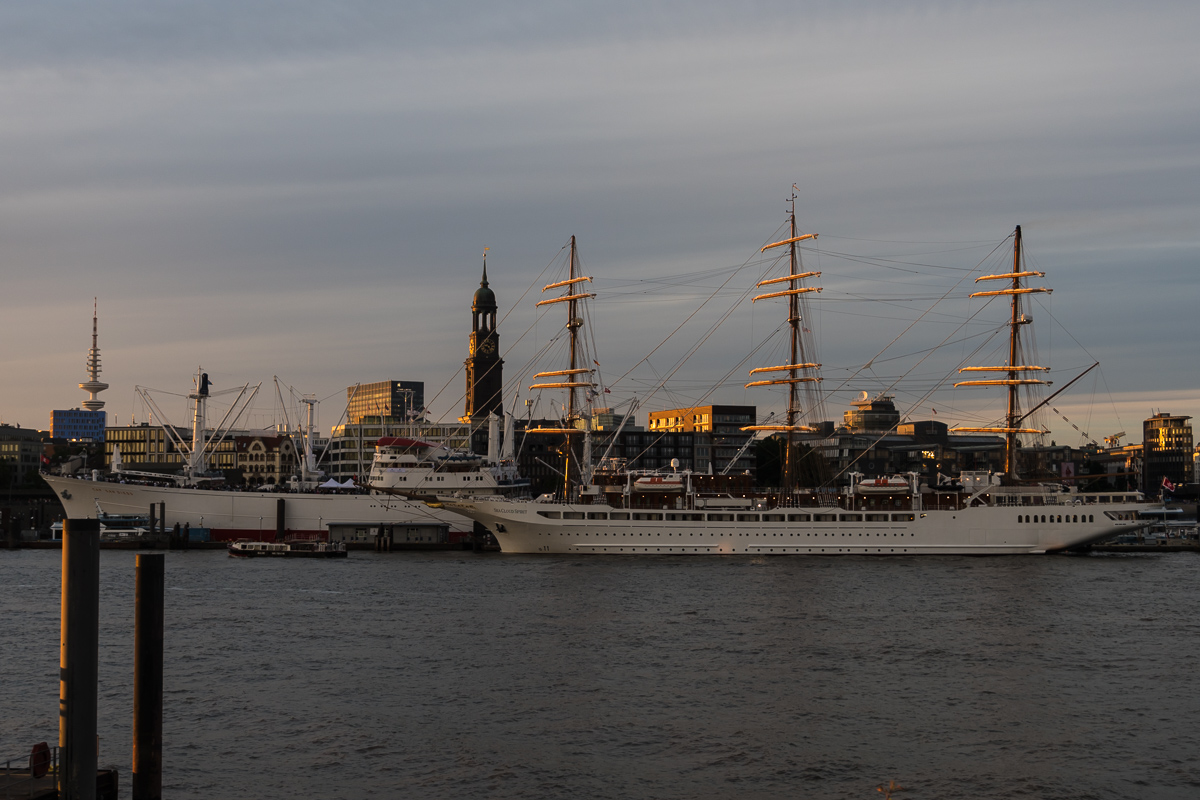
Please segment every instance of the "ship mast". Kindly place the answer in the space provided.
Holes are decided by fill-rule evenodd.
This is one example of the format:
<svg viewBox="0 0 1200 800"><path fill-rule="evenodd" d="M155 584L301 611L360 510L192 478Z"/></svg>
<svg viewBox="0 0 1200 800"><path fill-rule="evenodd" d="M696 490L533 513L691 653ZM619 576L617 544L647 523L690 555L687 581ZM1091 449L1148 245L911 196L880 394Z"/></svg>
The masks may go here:
<svg viewBox="0 0 1200 800"><path fill-rule="evenodd" d="M752 301L788 296L790 339L789 364L751 369L749 373L751 377L758 373L786 372L788 377L751 381L745 387L780 385L788 385L788 400L786 425L755 425L743 427L742 431L772 431L785 433L786 444L784 457L783 482L785 488L790 492L796 477L796 468L793 439L795 433L816 430L812 426L798 425L797 421L801 411L798 392L801 383L820 382L821 378L807 373L820 369L821 364L804 362L800 304L800 295L822 291L822 287L807 287L802 285L803 279L820 276L821 272L801 272L797 243L809 239L816 239L818 234L798 234L795 213L795 190L790 197L789 238L763 246L760 252L785 245L789 247L789 274L783 277L761 280L758 287L783 283L789 285L786 290L765 293L754 297Z"/></svg>
<svg viewBox="0 0 1200 800"><path fill-rule="evenodd" d="M568 302L568 320L567 327L569 334L569 371L572 375L577 366L577 355L578 331L583 321L577 317L577 298L572 297ZM578 387L570 386L568 390L568 404L566 418L566 427L573 427L576 419L576 391ZM570 480L571 441L569 435L566 439L566 450L564 466L564 498L569 498ZM569 258L569 266L568 279L574 279L576 266L576 239L572 234Z"/></svg>
<svg viewBox="0 0 1200 800"><path fill-rule="evenodd" d="M568 369L535 373L534 378L559 378L560 380L532 384L529 389L568 389L567 408L563 427L558 429L538 428L530 432L561 433L565 438L565 456L563 494L564 502L569 502L571 482L570 473L570 463L572 451L571 436L580 432L575 423L580 416L576 393L578 389L592 389L592 369L579 367L579 331L584 322L578 312L578 302L596 296L592 293L579 291L579 284L592 281L591 277L577 276L578 261L576 247L576 237L572 234L570 242L568 279L543 286L542 292L562 288L566 293L562 296L540 301L535 306L566 303L568 320L566 326L569 336L569 358Z"/></svg>
<svg viewBox="0 0 1200 800"><path fill-rule="evenodd" d="M1034 276L1044 278L1045 272L1022 269L1022 233L1019 224L1014 231L1013 265L1010 273L981 276L975 281L1011 280L1011 288L972 293L969 297L1011 296L1011 310L1008 364L1000 366L962 367L958 372L1004 372L1006 377L999 379L959 381L953 386L1007 386L1007 399L1004 427L957 427L950 430L957 432L979 432L1002 433L1005 437L1005 474L1012 480L1017 480L1016 450L1019 443L1018 434L1044 434L1042 429L1018 427L1021 421L1019 390L1022 386L1051 384L1051 382L1031 377L1018 377L1024 373L1047 372L1050 368L1033 365L1021 365L1022 355L1020 341L1020 329L1033 321L1021 311L1021 297L1027 294L1053 292L1050 288L1022 286L1022 279Z"/></svg>

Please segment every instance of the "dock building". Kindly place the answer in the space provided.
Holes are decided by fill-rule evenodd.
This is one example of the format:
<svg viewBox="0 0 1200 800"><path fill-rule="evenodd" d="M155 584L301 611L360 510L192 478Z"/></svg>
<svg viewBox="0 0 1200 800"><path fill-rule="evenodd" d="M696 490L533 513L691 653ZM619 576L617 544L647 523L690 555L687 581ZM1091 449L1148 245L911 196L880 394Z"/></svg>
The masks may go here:
<svg viewBox="0 0 1200 800"><path fill-rule="evenodd" d="M1165 480L1178 487L1189 482L1193 476L1193 431L1189 421L1191 417L1160 412L1143 421L1143 475L1142 490L1148 495L1157 495Z"/></svg>
<svg viewBox="0 0 1200 800"><path fill-rule="evenodd" d="M660 448L667 447L665 441L671 441L675 448L689 450L681 461L690 463L696 472L719 472L729 467L730 460L737 460L728 471L741 473L755 468L755 448L746 446L753 434L742 429L757 422L757 410L756 406L707 405L685 408L678 408L649 412L648 418L650 434L691 434L673 441L668 437L647 446Z"/></svg>

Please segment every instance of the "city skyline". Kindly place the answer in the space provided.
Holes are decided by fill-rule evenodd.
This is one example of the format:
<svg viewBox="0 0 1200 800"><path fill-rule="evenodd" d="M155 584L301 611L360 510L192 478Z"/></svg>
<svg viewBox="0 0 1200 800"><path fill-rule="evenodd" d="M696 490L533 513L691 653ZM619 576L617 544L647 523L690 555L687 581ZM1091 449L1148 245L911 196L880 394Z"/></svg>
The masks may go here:
<svg viewBox="0 0 1200 800"><path fill-rule="evenodd" d="M138 413L134 384L185 394L198 364L223 388L272 378L325 398L320 425L335 424L349 384L387 379L424 381L432 416L452 420L462 412L462 371L484 246L500 312L507 382L536 350L530 286L573 233L596 284L595 336L606 382L626 372L728 277L729 285L659 355L612 388L615 404L644 393L758 276L754 253L780 226L793 182L800 226L822 236L805 258L823 273L815 326L833 420L860 391L893 390L912 419L985 420L1000 400L949 388L925 397L966 352L963 343L916 368L860 369L928 307L943 325L963 321L968 305L932 305L1021 223L1030 256L1056 294L1034 310L1040 354L1054 366L1056 389L1095 360L1102 362L1045 418L1059 444L1081 444L1072 423L1098 441L1122 429L1130 442L1153 411L1200 415L1200 387L1185 363L1185 324L1197 302L1197 111L1191 103L1200 71L1190 43L1200 12L1188 5L1016 4L1002 10L935 2L889 9L866 4L679 6L606 5L569 10L535 4L386 10L364 5L245 8L218 3L191 9L16 8L0 9L0 96L10 110L3 128L5 293L0 420L46 429L50 411L82 404L92 296L98 297L106 408L112 425ZM779 407L781 395L743 390L733 369L777 322L777 310L742 306L649 408L713 402ZM995 307L981 316L977 333L1004 317ZM556 324L546 316L535 331L544 342ZM920 343L886 354L917 357Z"/></svg>

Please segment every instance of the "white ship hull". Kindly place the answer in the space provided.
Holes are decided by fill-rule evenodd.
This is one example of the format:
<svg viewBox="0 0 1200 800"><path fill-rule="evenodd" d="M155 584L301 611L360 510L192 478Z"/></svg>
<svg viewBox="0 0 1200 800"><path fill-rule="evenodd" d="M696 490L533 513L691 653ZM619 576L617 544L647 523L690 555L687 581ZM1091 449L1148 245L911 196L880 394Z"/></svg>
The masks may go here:
<svg viewBox="0 0 1200 800"><path fill-rule="evenodd" d="M210 529L211 539L223 541L240 539L273 540L277 527L278 500L284 500L284 526L287 533L327 536L331 525L351 525L368 526L442 523L448 525L451 533L471 532L473 521L454 513L430 508L423 503L387 495L234 491L120 483L43 475L63 504L67 518L96 518L100 510L109 515L146 514L154 503L165 503L165 526L177 524Z"/></svg>
<svg viewBox="0 0 1200 800"><path fill-rule="evenodd" d="M883 514L830 508L784 509L751 512L733 511L716 512L618 509L594 505L541 504L482 497L442 499L442 507L479 521L493 533L505 553L593 554L779 554L842 555L991 555L1043 553L1080 546L1148 525L1133 518L1142 504L1077 504L1033 507L993 506Z"/></svg>

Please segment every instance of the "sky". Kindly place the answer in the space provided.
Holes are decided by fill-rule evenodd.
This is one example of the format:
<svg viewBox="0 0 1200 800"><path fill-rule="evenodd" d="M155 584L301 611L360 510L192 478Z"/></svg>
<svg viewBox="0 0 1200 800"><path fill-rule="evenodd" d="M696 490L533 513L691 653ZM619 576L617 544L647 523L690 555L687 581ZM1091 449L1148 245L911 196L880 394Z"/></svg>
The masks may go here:
<svg viewBox="0 0 1200 800"><path fill-rule="evenodd" d="M509 406L520 401L533 355L562 329L561 309L534 311L573 234L596 297L588 312L589 346L613 406L638 398L644 410L713 402L757 404L761 414L783 407L782 392L744 389L748 368L776 363L784 305L745 299L762 276L785 274L757 249L781 235L793 183L799 229L821 235L803 254L805 267L823 271L805 314L826 390L820 415L835 420L859 393L892 392L906 417L980 426L1003 414L1000 393L952 388L958 365L1004 357L996 338L1009 309L967 298L981 269L999 266L1014 225L1022 225L1029 262L1055 291L1032 302L1037 359L1052 366L1056 389L1096 361L1101 364L1053 401L1041 421L1058 443L1080 444L1122 431L1138 442L1140 421L1156 411L1200 416L1200 383L1192 347L1200 261L1200 7L1186 3L603 2L208 2L0 3L0 316L0 422L47 429L50 409L78 407L96 297L109 424L147 417L134 386L153 387L172 422L184 422L192 374L202 365L217 389L264 382L246 423L266 426L279 418L272 379L319 398L321 427L338 422L350 384L388 379L424 381L432 419L461 414L471 305L484 249L499 304Z"/></svg>

